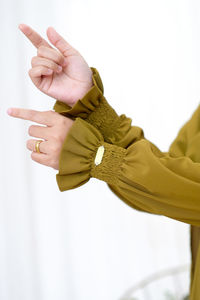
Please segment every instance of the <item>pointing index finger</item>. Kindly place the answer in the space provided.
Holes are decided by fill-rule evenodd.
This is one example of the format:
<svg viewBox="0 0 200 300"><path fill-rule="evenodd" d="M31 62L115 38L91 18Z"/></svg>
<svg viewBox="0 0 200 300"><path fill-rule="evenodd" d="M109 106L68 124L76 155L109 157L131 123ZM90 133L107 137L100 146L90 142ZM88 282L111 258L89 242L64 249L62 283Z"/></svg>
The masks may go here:
<svg viewBox="0 0 200 300"><path fill-rule="evenodd" d="M56 115L54 111L38 111L30 109L16 108L9 108L7 111L8 114L13 117L31 121L41 124L51 127L52 126L56 123L57 117L56 119L57 112Z"/></svg>
<svg viewBox="0 0 200 300"><path fill-rule="evenodd" d="M50 44L44 39L36 32L29 26L25 24L19 24L19 28L24 34L31 42L36 48L39 48L41 46L45 46L51 48L52 48Z"/></svg>

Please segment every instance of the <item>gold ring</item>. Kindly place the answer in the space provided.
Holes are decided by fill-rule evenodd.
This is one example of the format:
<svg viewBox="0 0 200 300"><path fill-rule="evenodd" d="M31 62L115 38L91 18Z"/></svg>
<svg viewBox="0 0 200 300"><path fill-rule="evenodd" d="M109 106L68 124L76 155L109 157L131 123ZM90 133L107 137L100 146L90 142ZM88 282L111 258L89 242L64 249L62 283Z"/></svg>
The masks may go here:
<svg viewBox="0 0 200 300"><path fill-rule="evenodd" d="M36 141L35 145L35 149L37 153L41 153L39 147L40 143L44 141L43 140L40 140Z"/></svg>

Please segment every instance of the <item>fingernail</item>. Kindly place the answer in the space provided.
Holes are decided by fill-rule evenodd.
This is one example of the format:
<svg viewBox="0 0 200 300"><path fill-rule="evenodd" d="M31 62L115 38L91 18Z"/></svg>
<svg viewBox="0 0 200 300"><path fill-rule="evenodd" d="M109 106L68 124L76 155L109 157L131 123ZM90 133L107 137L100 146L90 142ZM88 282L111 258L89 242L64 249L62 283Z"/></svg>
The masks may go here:
<svg viewBox="0 0 200 300"><path fill-rule="evenodd" d="M46 73L48 74L52 74L53 72L53 70L49 69L47 69Z"/></svg>
<svg viewBox="0 0 200 300"><path fill-rule="evenodd" d="M20 23L18 26L19 29L23 31L25 27L25 25Z"/></svg>
<svg viewBox="0 0 200 300"><path fill-rule="evenodd" d="M7 108L7 112L10 116L12 113L12 109L10 107L8 110Z"/></svg>
<svg viewBox="0 0 200 300"><path fill-rule="evenodd" d="M57 71L59 74L62 70L62 66L58 66Z"/></svg>

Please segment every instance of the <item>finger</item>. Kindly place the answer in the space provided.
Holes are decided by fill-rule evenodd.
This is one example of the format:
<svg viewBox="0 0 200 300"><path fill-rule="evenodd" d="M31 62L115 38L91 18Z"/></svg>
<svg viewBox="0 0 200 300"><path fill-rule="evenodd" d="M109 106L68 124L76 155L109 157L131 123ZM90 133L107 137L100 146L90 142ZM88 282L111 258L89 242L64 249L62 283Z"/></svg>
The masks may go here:
<svg viewBox="0 0 200 300"><path fill-rule="evenodd" d="M37 78L37 77L41 77L43 75L47 75L45 76L52 75L53 72L54 71L46 67L42 66L36 66L29 70L29 73L30 77Z"/></svg>
<svg viewBox="0 0 200 300"><path fill-rule="evenodd" d="M41 66L47 67L47 68L52 70L57 73L60 73L62 70L62 66L61 66L57 64L51 60L44 58L40 58L42 57L35 56L34 58L33 56L31 63L32 67Z"/></svg>
<svg viewBox="0 0 200 300"><path fill-rule="evenodd" d="M59 35L53 27L49 27L47 30L47 35L50 42L66 57L69 55L77 54L79 52L71 46L61 35Z"/></svg>
<svg viewBox="0 0 200 300"><path fill-rule="evenodd" d="M57 112L51 111L46 111L42 112L34 110L29 109L15 108L9 108L7 111L7 112L10 116L22 119L28 120L41 124L49 126L53 126L56 122L58 120L58 116L60 116Z"/></svg>
<svg viewBox="0 0 200 300"><path fill-rule="evenodd" d="M36 152L36 148L35 147L37 140L31 139L29 140L27 140L26 146L28 150ZM47 146L45 141L41 142L39 145L39 149L41 153L45 154L49 153L47 151Z"/></svg>
<svg viewBox="0 0 200 300"><path fill-rule="evenodd" d="M34 84L38 87L39 87L43 79L42 76L48 76L50 78L51 75L52 77L53 72L54 71L46 67L42 66L37 66L29 70L29 75Z"/></svg>
<svg viewBox="0 0 200 300"><path fill-rule="evenodd" d="M33 137L41 138L47 140L51 137L51 129L50 127L34 125L31 125L28 130L28 134Z"/></svg>
<svg viewBox="0 0 200 300"><path fill-rule="evenodd" d="M39 57L41 57L49 59L60 65L63 65L64 61L64 56L59 52L55 49L51 49L47 47L43 46L41 46L40 48L39 46L37 53Z"/></svg>
<svg viewBox="0 0 200 300"><path fill-rule="evenodd" d="M29 26L25 24L21 24L20 23L19 28L23 33L31 42L36 48L39 48L41 46L45 46L51 48L52 48L50 44L44 39L36 32Z"/></svg>
<svg viewBox="0 0 200 300"><path fill-rule="evenodd" d="M34 160L34 161L39 163L50 167L51 166L50 163L49 156L46 154L42 153L32 152L31 155L32 160Z"/></svg>

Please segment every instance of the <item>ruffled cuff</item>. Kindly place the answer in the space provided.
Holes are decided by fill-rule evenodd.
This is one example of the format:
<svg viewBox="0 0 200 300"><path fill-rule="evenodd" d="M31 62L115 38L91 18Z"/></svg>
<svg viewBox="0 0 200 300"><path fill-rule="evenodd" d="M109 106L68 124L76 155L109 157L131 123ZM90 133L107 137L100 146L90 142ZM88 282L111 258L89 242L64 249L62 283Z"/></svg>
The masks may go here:
<svg viewBox="0 0 200 300"><path fill-rule="evenodd" d="M57 183L60 191L63 191L76 188L86 183L92 177L102 180L110 184L118 184L118 177L125 154L127 150L123 148L105 142L101 133L94 127L81 118L76 118L66 137L61 150L59 161L59 171L56 175Z"/></svg>
<svg viewBox="0 0 200 300"><path fill-rule="evenodd" d="M103 84L100 76L96 68L91 67L92 73L93 86L91 88L82 99L79 99L73 107L71 107L61 101L57 100L53 108L56 112L73 119L77 117L81 118L85 120L99 130L104 138L105 141L114 144L121 139L124 134L130 127L131 119L126 117L125 115L118 116L114 109L109 105L106 99L103 94L104 92Z"/></svg>

